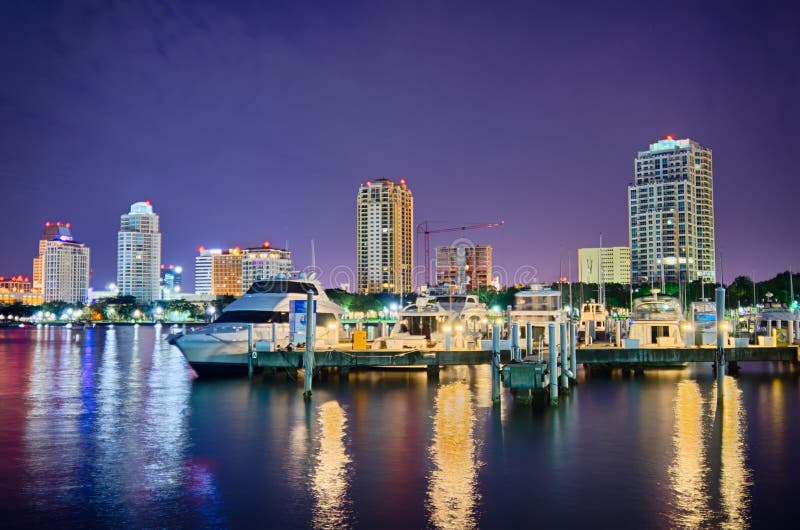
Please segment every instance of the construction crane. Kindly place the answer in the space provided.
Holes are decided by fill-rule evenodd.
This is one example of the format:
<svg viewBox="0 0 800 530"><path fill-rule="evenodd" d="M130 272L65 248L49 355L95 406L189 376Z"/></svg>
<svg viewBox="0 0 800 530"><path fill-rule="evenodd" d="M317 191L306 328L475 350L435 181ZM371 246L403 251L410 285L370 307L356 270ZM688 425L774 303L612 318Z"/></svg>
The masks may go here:
<svg viewBox="0 0 800 530"><path fill-rule="evenodd" d="M504 221L492 223L487 223L456 227L433 229L429 229L429 221L425 221L417 225L417 234L424 234L424 243L425 247L424 251L425 261L425 275L429 285L431 284L430 271L430 234L481 229L497 227L504 225Z"/></svg>

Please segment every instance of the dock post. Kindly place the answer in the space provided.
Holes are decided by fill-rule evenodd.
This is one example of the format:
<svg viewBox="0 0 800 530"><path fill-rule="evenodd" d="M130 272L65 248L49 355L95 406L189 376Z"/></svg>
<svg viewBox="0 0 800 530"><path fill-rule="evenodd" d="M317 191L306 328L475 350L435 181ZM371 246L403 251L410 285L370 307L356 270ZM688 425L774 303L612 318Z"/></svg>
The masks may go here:
<svg viewBox="0 0 800 530"><path fill-rule="evenodd" d="M572 375L573 380L577 381L576 342L576 328L577 324L573 322L570 322L569 344L570 348L570 371Z"/></svg>
<svg viewBox="0 0 800 530"><path fill-rule="evenodd" d="M446 330L445 333L445 351L451 351L452 339L452 332Z"/></svg>
<svg viewBox="0 0 800 530"><path fill-rule="evenodd" d="M512 325L511 338L511 356L512 360L521 361L522 356L521 355L520 343L519 328L519 323L514 321Z"/></svg>
<svg viewBox="0 0 800 530"><path fill-rule="evenodd" d="M491 366L492 374L492 402L498 402L500 398L500 327L497 323L493 325L492 344L492 362Z"/></svg>
<svg viewBox="0 0 800 530"><path fill-rule="evenodd" d="M567 323L562 321L559 326L560 336L561 364L561 375L560 379L561 387L565 392L569 390L568 365L568 344Z"/></svg>
<svg viewBox="0 0 800 530"><path fill-rule="evenodd" d="M550 400L550 405L557 405L558 401L558 374L556 346L556 341L555 324L551 322L548 325L548 332L549 346L548 353Z"/></svg>
<svg viewBox="0 0 800 530"><path fill-rule="evenodd" d="M527 321L526 326L526 357L533 355L533 342L532 323Z"/></svg>
<svg viewBox="0 0 800 530"><path fill-rule="evenodd" d="M508 338L510 341L511 337L511 316L512 306L508 304L506 310L505 314L507 329Z"/></svg>
<svg viewBox="0 0 800 530"><path fill-rule="evenodd" d="M306 344L305 350L303 358L303 363L305 371L304 382L304 391L303 395L305 399L310 399L312 392L312 383L314 364L314 354L313 350L315 318L314 317L314 303L313 292L309 291L307 295L306 318L306 336L305 340Z"/></svg>
<svg viewBox="0 0 800 530"><path fill-rule="evenodd" d="M717 313L716 317L717 329L717 349L715 361L716 374L717 378L717 399L719 404L723 404L724 379L725 373L724 326L725 304L725 288L721 286L715 289L716 301L716 309Z"/></svg>
<svg viewBox="0 0 800 530"><path fill-rule="evenodd" d="M253 357L254 353L253 342L253 325L251 322L248 326L248 332L247 336L248 344L248 349L247 353L248 359L248 376L251 380L253 376Z"/></svg>
<svg viewBox="0 0 800 530"><path fill-rule="evenodd" d="M613 322L615 322L615 347L620 348L622 344L621 330L622 326L621 324L621 320L617 319Z"/></svg>

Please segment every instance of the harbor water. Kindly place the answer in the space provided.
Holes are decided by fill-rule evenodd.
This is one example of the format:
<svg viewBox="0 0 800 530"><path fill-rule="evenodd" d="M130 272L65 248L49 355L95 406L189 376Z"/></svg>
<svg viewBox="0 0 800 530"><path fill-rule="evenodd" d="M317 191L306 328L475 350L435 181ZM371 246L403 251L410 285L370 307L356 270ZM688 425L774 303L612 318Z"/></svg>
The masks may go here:
<svg viewBox="0 0 800 530"><path fill-rule="evenodd" d="M160 327L119 326L107 328L0 328L0 516L5 527L116 527L430 528L601 527L764 527L800 519L800 504L793 500L800 488L800 371L792 364L743 364L741 374L726 377L723 401L719 405L711 366L696 363L685 369L646 370L644 374L579 374L579 385L556 406L515 404L505 389L500 404L492 404L490 366L448 368L429 381L425 371L382 371L322 374L308 404L302 399L302 382L280 375L211 380L197 379L178 350L166 343Z"/></svg>

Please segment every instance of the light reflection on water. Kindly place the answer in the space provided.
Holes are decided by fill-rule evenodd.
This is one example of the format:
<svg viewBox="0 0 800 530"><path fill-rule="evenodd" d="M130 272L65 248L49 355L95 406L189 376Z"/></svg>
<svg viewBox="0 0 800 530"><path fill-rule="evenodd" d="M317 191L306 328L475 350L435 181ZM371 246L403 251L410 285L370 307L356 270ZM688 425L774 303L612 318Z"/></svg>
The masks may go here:
<svg viewBox="0 0 800 530"><path fill-rule="evenodd" d="M318 415L319 448L316 454L311 480L311 489L314 500L312 511L313 516L312 523L314 528L349 528L348 516L350 512L347 494L350 458L347 453L345 445L346 427L347 421L345 411L336 401L329 401L319 406Z"/></svg>
<svg viewBox="0 0 800 530"><path fill-rule="evenodd" d="M428 502L431 525L437 528L473 528L476 524L476 505L481 497L477 489L477 475L479 464L476 454L476 445L474 437L475 416L470 388L466 382L459 381L438 386L434 407L433 441L429 451L435 468L430 473L428 489Z"/></svg>
<svg viewBox="0 0 800 530"><path fill-rule="evenodd" d="M442 370L440 380L428 380L423 372L360 372L317 379L311 403L303 403L301 383L284 376L220 381L192 380L184 358L149 326L117 328L0 330L0 515L26 526L142 527L206 526L361 527L388 526L458 528L529 522L569 526L726 527L766 526L778 505L782 517L800 516L791 495L800 488L800 470L793 451L800 429L792 419L800 415L800 391L796 368L776 365L744 365L741 375L726 378L723 405L717 406L714 378L708 365L693 365L684 370L648 371L642 376L581 377L581 383L554 408L514 405L505 389L500 404L492 404L490 371L486 366Z"/></svg>
<svg viewBox="0 0 800 530"><path fill-rule="evenodd" d="M736 379L727 375L723 382L723 402L718 404L716 386L711 387L707 400L701 393L699 384L693 380L684 380L677 383L674 407L675 420L673 441L674 449L674 460L670 467L670 477L675 503L675 509L671 515L673 526L684 528L696 528L710 526L730 528L742 528L748 526L750 498L748 490L751 472L747 466L744 440L746 425L745 411L742 405L742 394Z"/></svg>

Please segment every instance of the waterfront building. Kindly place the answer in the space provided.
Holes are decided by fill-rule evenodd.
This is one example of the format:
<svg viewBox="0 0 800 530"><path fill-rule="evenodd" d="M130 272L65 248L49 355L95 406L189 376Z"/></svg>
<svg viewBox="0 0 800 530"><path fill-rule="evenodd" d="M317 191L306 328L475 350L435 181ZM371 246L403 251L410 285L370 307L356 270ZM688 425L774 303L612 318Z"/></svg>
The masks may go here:
<svg viewBox="0 0 800 530"><path fill-rule="evenodd" d="M242 287L242 255L241 248L237 248L225 250L218 254L212 254L212 285L211 294L218 296L241 296L243 292Z"/></svg>
<svg viewBox="0 0 800 530"><path fill-rule="evenodd" d="M39 242L39 254L34 260L34 280L31 286L31 291L35 294L40 295L43 302L61 301L71 303L87 303L88 295L90 271L90 249L82 243L75 241L71 233L69 223L56 223L46 222L43 235Z"/></svg>
<svg viewBox="0 0 800 530"><path fill-rule="evenodd" d="M242 253L242 271L241 275L242 287L242 291L246 292L255 281L280 278L286 279L291 276L292 268L291 254L290 251L271 247L268 241L262 247L250 248L244 249Z"/></svg>
<svg viewBox="0 0 800 530"><path fill-rule="evenodd" d="M477 245L473 246L441 246L435 248L436 260L436 281L439 285L444 284L464 286L468 289L477 289L490 287L492 278L492 247L488 245Z"/></svg>
<svg viewBox="0 0 800 530"><path fill-rule="evenodd" d="M412 277L414 228L413 221L413 198L404 178L397 183L387 178L380 178L373 181L367 181L360 186L357 197L357 279L359 292L368 294L385 292L394 293L412 292L414 286Z"/></svg>
<svg viewBox="0 0 800 530"><path fill-rule="evenodd" d="M635 181L628 186L629 234L631 257L631 278L634 283L658 282L662 278L669 283L702 279L707 282L716 282L712 151L691 139L674 139L669 136L650 145L648 150L639 152L634 163Z"/></svg>
<svg viewBox="0 0 800 530"><path fill-rule="evenodd" d="M212 263L214 255L218 255L222 253L222 249L208 249L202 246L198 250L198 255L195 257L194 282L195 287L194 292L198 295L208 295L212 294L212 288L213 284L212 277Z"/></svg>
<svg viewBox="0 0 800 530"><path fill-rule="evenodd" d="M20 303L28 305L39 305L43 302L41 294L35 293L33 291L31 278L19 275L8 277L0 276L0 304L7 304Z"/></svg>
<svg viewBox="0 0 800 530"><path fill-rule="evenodd" d="M160 279L161 299L166 300L174 299L182 290L182 275L183 269L181 265L176 266L172 264L167 265L163 264L161 266Z"/></svg>
<svg viewBox="0 0 800 530"><path fill-rule="evenodd" d="M631 277L631 255L630 248L626 246L617 246L613 247L606 247L582 248L578 250L579 281L583 283L591 283L595 284L604 283L629 284Z"/></svg>
<svg viewBox="0 0 800 530"><path fill-rule="evenodd" d="M120 295L134 296L139 303L147 303L158 299L160 294L161 235L159 231L159 216L154 213L151 203L148 201L132 203L129 213L121 215L120 231L118 233L117 271L117 285Z"/></svg>

